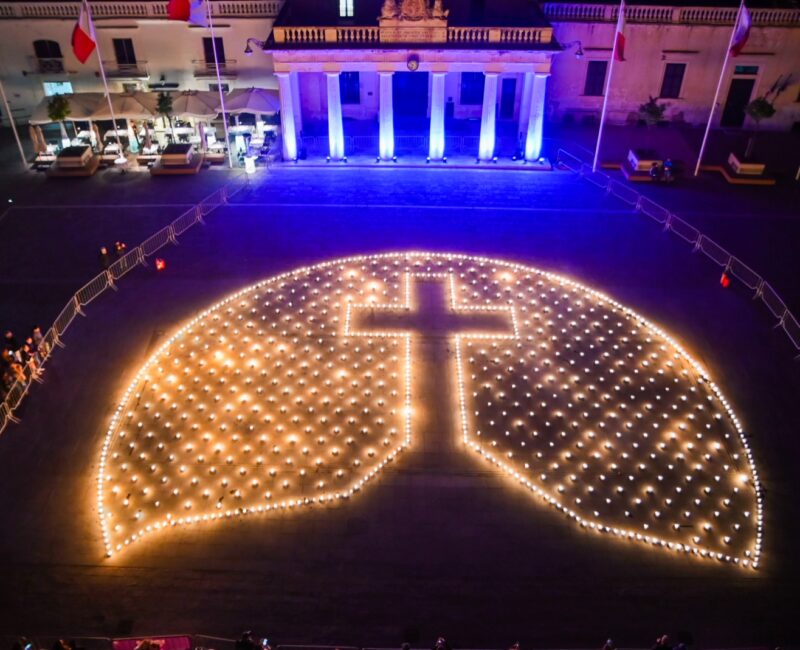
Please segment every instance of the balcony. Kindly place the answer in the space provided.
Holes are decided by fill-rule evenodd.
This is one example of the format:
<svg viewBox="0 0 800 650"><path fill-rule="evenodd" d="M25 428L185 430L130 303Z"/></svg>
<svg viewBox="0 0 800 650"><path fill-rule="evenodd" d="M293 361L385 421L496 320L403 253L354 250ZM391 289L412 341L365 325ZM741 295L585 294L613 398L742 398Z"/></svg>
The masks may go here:
<svg viewBox="0 0 800 650"><path fill-rule="evenodd" d="M737 7L696 7L674 6L633 5L626 6L625 17L627 22L632 23L702 25L733 25L737 12ZM617 22L618 6L598 3L573 3L551 2L543 5L545 16L552 22ZM790 8L753 8L749 9L755 27L800 27L800 9Z"/></svg>
<svg viewBox="0 0 800 650"><path fill-rule="evenodd" d="M392 46L400 42L405 42L403 30L389 29L383 27L339 26L327 27L323 26L309 27L277 26L273 28L274 42L280 46L294 47L325 46L332 44L366 47ZM526 49L542 47L546 49L552 42L552 27L495 28L491 27L454 27L444 24L441 29L434 29L424 35L424 42L445 44L450 46L487 47L521 48ZM418 30L409 30L409 38L415 42L423 40Z"/></svg>
<svg viewBox="0 0 800 650"><path fill-rule="evenodd" d="M192 64L194 68L194 77L197 79L208 79L215 80L217 75L213 61L209 62L202 60L193 60ZM219 62L219 68L220 78L225 79L235 79L238 75L236 68L237 64L237 60L233 59L228 59Z"/></svg>
<svg viewBox="0 0 800 650"><path fill-rule="evenodd" d="M148 80L150 77L146 61L138 61L132 64L124 63L119 63L115 61L103 61L103 65L106 73L107 78L117 80Z"/></svg>

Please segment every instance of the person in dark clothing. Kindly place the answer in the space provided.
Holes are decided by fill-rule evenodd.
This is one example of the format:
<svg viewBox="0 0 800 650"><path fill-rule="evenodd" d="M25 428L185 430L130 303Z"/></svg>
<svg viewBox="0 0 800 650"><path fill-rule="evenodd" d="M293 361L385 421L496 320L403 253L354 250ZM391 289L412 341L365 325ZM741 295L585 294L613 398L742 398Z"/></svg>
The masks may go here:
<svg viewBox="0 0 800 650"><path fill-rule="evenodd" d="M103 270L107 270L111 263L111 259L108 250L105 246L101 246L99 253L99 261L101 266Z"/></svg>
<svg viewBox="0 0 800 650"><path fill-rule="evenodd" d="M19 341L15 337L12 331L9 330L5 332L4 343L5 348L11 351L12 353L17 351L20 347Z"/></svg>

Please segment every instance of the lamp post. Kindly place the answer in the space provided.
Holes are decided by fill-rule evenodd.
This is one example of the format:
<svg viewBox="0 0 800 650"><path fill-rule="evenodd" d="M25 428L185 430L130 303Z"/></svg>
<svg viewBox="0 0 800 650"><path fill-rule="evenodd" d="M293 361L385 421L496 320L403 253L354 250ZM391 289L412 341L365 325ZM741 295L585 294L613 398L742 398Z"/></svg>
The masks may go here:
<svg viewBox="0 0 800 650"><path fill-rule="evenodd" d="M247 56L252 56L253 52L251 45L252 43L262 50L266 50L267 46L266 42L255 38L249 37L246 42L246 46L243 53Z"/></svg>

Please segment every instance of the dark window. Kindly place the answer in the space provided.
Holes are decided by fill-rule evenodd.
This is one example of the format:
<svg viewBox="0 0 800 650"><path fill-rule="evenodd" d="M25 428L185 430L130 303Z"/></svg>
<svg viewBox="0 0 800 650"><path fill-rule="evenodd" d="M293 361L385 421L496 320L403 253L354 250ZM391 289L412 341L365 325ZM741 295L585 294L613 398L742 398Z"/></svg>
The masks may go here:
<svg viewBox="0 0 800 650"><path fill-rule="evenodd" d="M668 63L665 68L660 95L661 98L679 98L686 67L686 64L680 63Z"/></svg>
<svg viewBox="0 0 800 650"><path fill-rule="evenodd" d="M119 65L132 66L136 66L136 59L132 39L124 38L120 39L114 38L113 43L116 59L116 60Z"/></svg>
<svg viewBox="0 0 800 650"><path fill-rule="evenodd" d="M216 83L209 83L209 90L215 92L219 92L220 85ZM229 85L230 84L226 83L221 84L222 90L225 93L229 92Z"/></svg>
<svg viewBox="0 0 800 650"><path fill-rule="evenodd" d="M736 65L734 71L734 75L742 75L753 76L758 74L758 66Z"/></svg>
<svg viewBox="0 0 800 650"><path fill-rule="evenodd" d="M603 96L605 83L606 73L608 61L589 61L588 63L584 91L584 95L589 96Z"/></svg>
<svg viewBox="0 0 800 650"><path fill-rule="evenodd" d="M360 79L359 72L340 72L340 82L341 104L360 104Z"/></svg>
<svg viewBox="0 0 800 650"><path fill-rule="evenodd" d="M204 56L206 64L210 66L214 66L215 59L214 54L214 46L210 37L203 37ZM220 67L224 67L226 62L222 37L215 37L214 41L216 46L216 52Z"/></svg>
<svg viewBox="0 0 800 650"><path fill-rule="evenodd" d="M45 59L52 58L63 58L60 46L57 41L45 40L37 40L33 42L36 57Z"/></svg>
<svg viewBox="0 0 800 650"><path fill-rule="evenodd" d="M461 77L460 102L463 105L477 105L482 104L483 100L485 77L482 72L462 72Z"/></svg>

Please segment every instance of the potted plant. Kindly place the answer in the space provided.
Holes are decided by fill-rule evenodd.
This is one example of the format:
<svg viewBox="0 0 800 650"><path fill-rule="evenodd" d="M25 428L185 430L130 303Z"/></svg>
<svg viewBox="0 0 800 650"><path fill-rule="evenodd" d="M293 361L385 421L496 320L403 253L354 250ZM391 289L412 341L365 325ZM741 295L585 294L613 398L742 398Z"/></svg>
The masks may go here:
<svg viewBox="0 0 800 650"><path fill-rule="evenodd" d="M54 95L49 101L47 107L49 120L59 123L62 139L62 144L64 147L69 146L69 138L66 131L65 122L67 118L71 113L71 109L68 101L66 97L62 95Z"/></svg>
<svg viewBox="0 0 800 650"><path fill-rule="evenodd" d="M781 75L767 92L755 98L746 105L744 112L754 122L755 126L748 139L744 155L741 159L734 153L729 154L728 163L736 173L757 176L764 175L765 165L754 160L754 151L755 145L762 121L772 118L776 112L774 101L785 91L789 84L790 77Z"/></svg>
<svg viewBox="0 0 800 650"><path fill-rule="evenodd" d="M663 103L659 104L656 98L650 95L648 101L639 106L639 115L646 125L651 126L663 122L664 114L669 104Z"/></svg>
<svg viewBox="0 0 800 650"><path fill-rule="evenodd" d="M662 161L658 154L657 149L652 143L653 135L649 130L650 126L664 123L664 114L669 104L658 102L657 98L650 95L648 101L641 104L638 109L639 119L639 124L645 124L648 128L646 132L637 134L636 141L636 146L628 151L627 161L634 173L648 173L654 163L661 165Z"/></svg>
<svg viewBox="0 0 800 650"><path fill-rule="evenodd" d="M158 93L157 104L157 112L164 117L168 124L173 137L173 141L176 141L171 117L173 109L173 103L172 96L166 92L162 91Z"/></svg>

